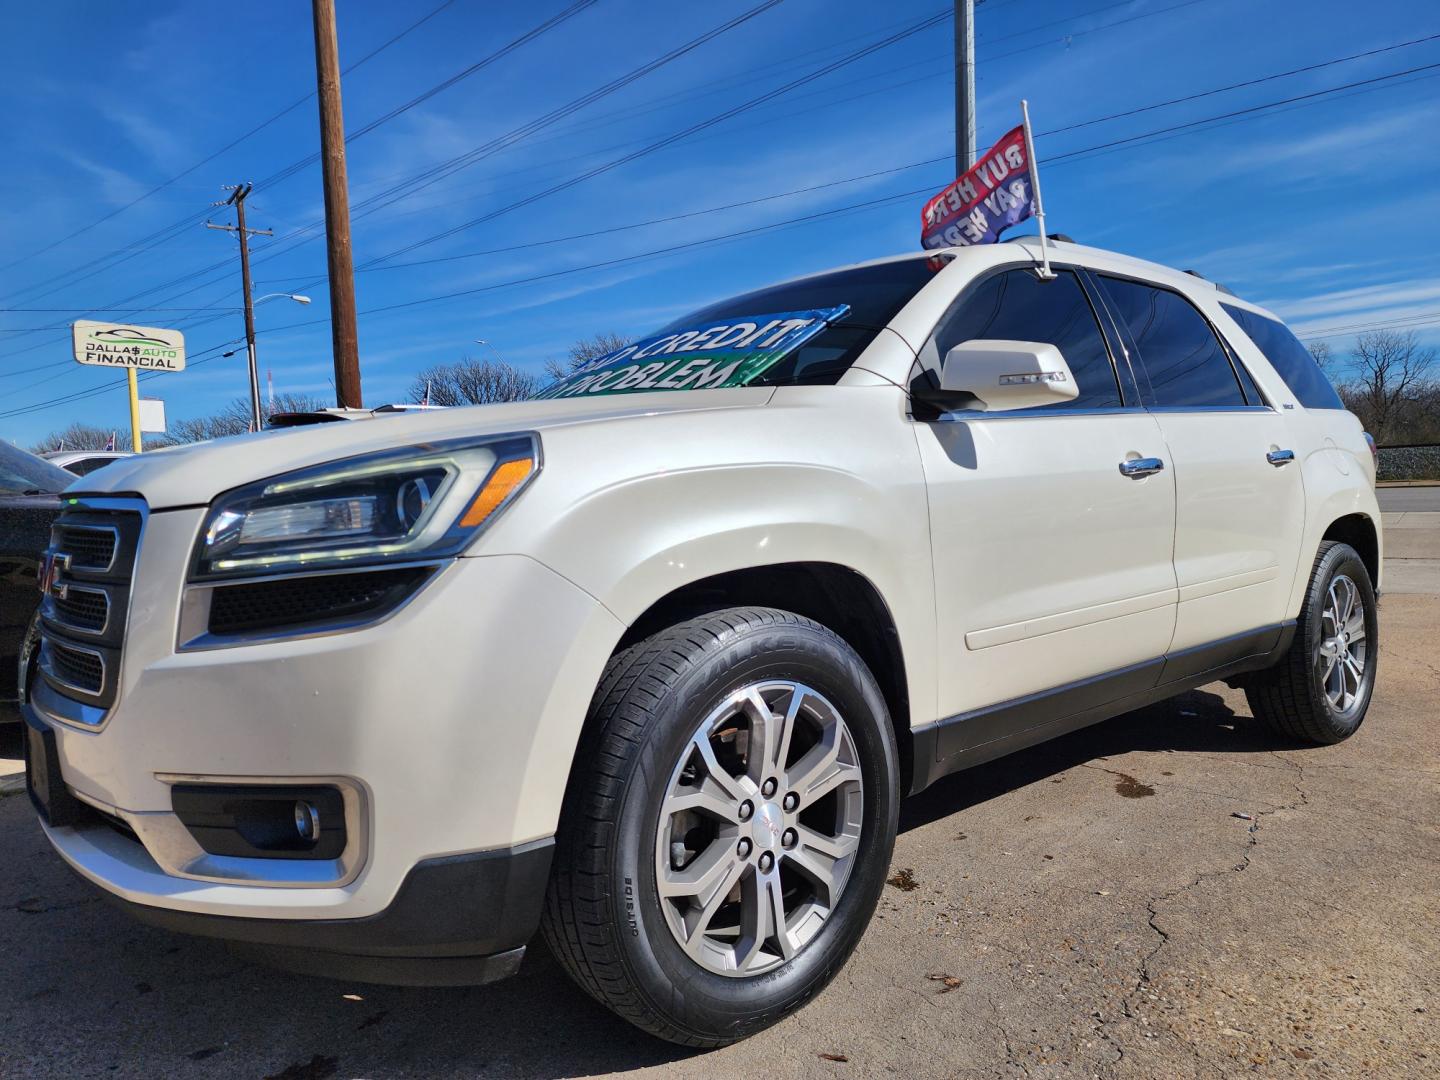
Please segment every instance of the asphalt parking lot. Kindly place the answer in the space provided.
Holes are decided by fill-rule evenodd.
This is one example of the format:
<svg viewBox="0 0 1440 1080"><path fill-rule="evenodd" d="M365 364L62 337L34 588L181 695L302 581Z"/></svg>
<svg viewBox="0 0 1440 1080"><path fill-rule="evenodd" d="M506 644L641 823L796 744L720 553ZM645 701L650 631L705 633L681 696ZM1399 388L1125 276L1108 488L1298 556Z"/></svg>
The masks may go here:
<svg viewBox="0 0 1440 1080"><path fill-rule="evenodd" d="M515 980L474 990L410 990L335 983L272 972L231 955L223 946L140 927L113 910L50 853L23 795L0 797L0 1077L405 1077L667 1075L1059 1077L1432 1076L1440 1072L1436 993L1440 988L1440 724L1440 610L1434 576L1417 576L1421 590L1384 597L1382 673L1367 724L1346 745L1295 750L1252 724L1243 696L1218 684L944 781L905 806L891 881L873 926L844 972L807 1010L744 1044L698 1056L639 1035L574 989L539 945Z"/></svg>

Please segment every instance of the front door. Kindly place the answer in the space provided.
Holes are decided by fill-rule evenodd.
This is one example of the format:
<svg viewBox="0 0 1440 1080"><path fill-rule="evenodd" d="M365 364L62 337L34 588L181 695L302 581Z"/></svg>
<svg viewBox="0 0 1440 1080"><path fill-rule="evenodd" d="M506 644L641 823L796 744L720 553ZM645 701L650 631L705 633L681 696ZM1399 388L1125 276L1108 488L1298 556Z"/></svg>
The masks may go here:
<svg viewBox="0 0 1440 1080"><path fill-rule="evenodd" d="M1115 364L1087 293L1075 273L1061 269L1055 281L1041 282L1030 268L993 273L968 287L941 321L921 360L935 364L954 344L973 339L1030 340L1058 346L1077 381L1080 396L1065 405L1002 413L963 412L916 427L929 492L937 617L940 716L957 721L944 727L940 758L1062 718L1069 706L1101 704L1154 685L1174 628L1176 587L1173 565L1175 490L1172 470L1126 474L1121 463L1166 455L1158 422L1140 406L1127 366ZM1043 694L1089 681L1081 693Z"/></svg>

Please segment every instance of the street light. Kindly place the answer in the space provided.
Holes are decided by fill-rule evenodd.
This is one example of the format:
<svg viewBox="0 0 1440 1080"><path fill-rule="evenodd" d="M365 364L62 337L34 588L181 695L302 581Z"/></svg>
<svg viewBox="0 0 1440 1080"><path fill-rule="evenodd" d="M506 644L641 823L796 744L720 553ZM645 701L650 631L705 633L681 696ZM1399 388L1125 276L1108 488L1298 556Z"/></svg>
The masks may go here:
<svg viewBox="0 0 1440 1080"><path fill-rule="evenodd" d="M483 345L489 348L494 354L499 362L503 364L505 361L494 345L488 339L474 339L475 343Z"/></svg>
<svg viewBox="0 0 1440 1080"><path fill-rule="evenodd" d="M256 305L270 299L283 297L288 298L301 305L307 305L312 302L311 298L307 296L298 294L278 293L272 293L261 297L254 301Z"/></svg>

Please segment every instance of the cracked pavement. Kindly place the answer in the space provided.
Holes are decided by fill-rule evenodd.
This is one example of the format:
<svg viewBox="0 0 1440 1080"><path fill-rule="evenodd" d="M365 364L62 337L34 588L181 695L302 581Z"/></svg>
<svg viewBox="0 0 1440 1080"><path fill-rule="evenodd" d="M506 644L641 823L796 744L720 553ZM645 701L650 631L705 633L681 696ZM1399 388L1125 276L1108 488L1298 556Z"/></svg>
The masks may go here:
<svg viewBox="0 0 1440 1080"><path fill-rule="evenodd" d="M1012 1077L1435 1076L1440 1069L1435 1000L1440 986L1440 678L1434 656L1440 625L1436 596L1391 594L1382 601L1384 640L1377 697L1362 731L1341 747L1296 750L1252 723L1243 695L1218 684L948 779L906 804L891 874L910 867L916 888L887 887L871 929L834 983L800 1014L739 1046L697 1055L648 1040L573 988L538 944L517 978L485 989L411 990L336 983L273 972L231 955L221 945L138 926L94 897L48 850L22 795L0 798L0 1077L395 1077L661 1075Z"/></svg>

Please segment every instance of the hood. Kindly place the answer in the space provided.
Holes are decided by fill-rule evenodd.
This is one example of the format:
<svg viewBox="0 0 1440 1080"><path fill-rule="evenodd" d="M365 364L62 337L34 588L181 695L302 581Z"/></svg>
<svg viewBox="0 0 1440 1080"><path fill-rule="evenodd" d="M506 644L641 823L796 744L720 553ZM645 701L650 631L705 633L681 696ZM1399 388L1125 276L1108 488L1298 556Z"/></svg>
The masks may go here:
<svg viewBox="0 0 1440 1080"><path fill-rule="evenodd" d="M304 467L379 450L442 439L526 431L541 432L548 429L662 414L764 406L774 392L770 387L741 388L603 396L589 399L544 400L457 408L431 412L381 415L373 419L320 424L272 431L153 451L122 459L72 483L64 494L140 494L153 511L208 504L216 495L229 489Z"/></svg>

